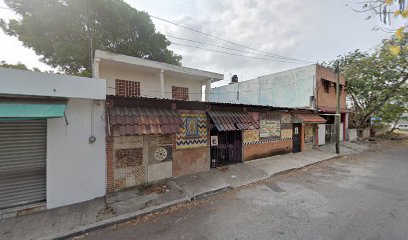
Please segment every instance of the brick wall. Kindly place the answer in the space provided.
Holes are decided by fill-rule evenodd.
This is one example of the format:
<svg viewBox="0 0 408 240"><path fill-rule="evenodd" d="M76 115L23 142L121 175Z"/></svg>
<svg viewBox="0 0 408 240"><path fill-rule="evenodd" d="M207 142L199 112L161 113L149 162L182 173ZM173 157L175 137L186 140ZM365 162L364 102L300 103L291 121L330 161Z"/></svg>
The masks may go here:
<svg viewBox="0 0 408 240"><path fill-rule="evenodd" d="M336 76L335 72L331 70L321 66L317 66L317 103L318 107L322 107L327 108L332 110L330 111L335 111L337 103L336 100L336 89L334 86L330 86L329 93L325 93L322 78L332 83L336 83ZM346 91L341 89L340 102L340 107L345 110L346 107ZM340 74L340 84L345 86L346 82L344 75Z"/></svg>
<svg viewBox="0 0 408 240"><path fill-rule="evenodd" d="M106 162L107 166L106 171L107 171L106 174L107 180L106 178L107 184L107 193L110 193L114 192L114 165L113 160L114 162L113 149L113 137L106 136Z"/></svg>
<svg viewBox="0 0 408 240"><path fill-rule="evenodd" d="M287 140L287 141L265 142L267 143L252 144L244 145L243 148L244 161L247 161L262 158L289 153L293 152L292 151L293 144L292 140Z"/></svg>

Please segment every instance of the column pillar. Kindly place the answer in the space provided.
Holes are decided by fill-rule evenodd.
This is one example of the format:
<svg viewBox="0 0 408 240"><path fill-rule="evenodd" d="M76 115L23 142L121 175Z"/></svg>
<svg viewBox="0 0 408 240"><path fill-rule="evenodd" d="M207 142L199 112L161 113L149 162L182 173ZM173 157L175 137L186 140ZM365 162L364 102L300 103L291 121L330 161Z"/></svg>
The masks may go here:
<svg viewBox="0 0 408 240"><path fill-rule="evenodd" d="M160 74L160 94L161 98L165 98L164 83L164 69L161 69Z"/></svg>
<svg viewBox="0 0 408 240"><path fill-rule="evenodd" d="M92 77L95 78L99 78L99 70L100 58L95 58L94 60L92 72Z"/></svg>
<svg viewBox="0 0 408 240"><path fill-rule="evenodd" d="M208 102L210 101L211 87L212 78L208 80L207 81L205 85L205 101Z"/></svg>

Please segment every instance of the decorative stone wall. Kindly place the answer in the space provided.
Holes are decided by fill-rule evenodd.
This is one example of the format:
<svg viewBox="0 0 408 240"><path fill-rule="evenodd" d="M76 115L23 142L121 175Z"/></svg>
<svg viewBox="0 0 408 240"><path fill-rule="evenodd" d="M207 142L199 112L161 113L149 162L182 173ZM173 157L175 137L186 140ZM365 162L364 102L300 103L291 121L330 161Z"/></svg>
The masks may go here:
<svg viewBox="0 0 408 240"><path fill-rule="evenodd" d="M113 183L114 191L122 190L123 189L140 185L146 182L146 170L144 158L143 141L143 136L120 136L116 135L114 138L112 150L113 152L113 165L114 179Z"/></svg>
<svg viewBox="0 0 408 240"><path fill-rule="evenodd" d="M304 146L305 150L312 149L315 147L315 136L317 125L315 124L304 124L304 133L305 131L304 138Z"/></svg>
<svg viewBox="0 0 408 240"><path fill-rule="evenodd" d="M147 182L153 182L172 177L172 168L173 152L173 148L172 139L174 135L149 135L144 137L145 147L147 147L147 153L148 171Z"/></svg>

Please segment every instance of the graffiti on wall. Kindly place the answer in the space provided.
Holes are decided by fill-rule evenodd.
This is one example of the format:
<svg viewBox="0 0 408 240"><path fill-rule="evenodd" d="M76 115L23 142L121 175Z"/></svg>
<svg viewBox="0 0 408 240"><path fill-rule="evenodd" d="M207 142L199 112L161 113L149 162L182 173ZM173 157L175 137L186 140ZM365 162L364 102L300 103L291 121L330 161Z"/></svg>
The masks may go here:
<svg viewBox="0 0 408 240"><path fill-rule="evenodd" d="M259 129L254 129L256 130L244 130L243 133L243 141L244 143L257 142L259 141Z"/></svg>
<svg viewBox="0 0 408 240"><path fill-rule="evenodd" d="M194 148L207 147L207 117L205 113L180 113L183 120L183 124L180 129L180 133L176 135L177 139L176 144L176 149L190 149Z"/></svg>

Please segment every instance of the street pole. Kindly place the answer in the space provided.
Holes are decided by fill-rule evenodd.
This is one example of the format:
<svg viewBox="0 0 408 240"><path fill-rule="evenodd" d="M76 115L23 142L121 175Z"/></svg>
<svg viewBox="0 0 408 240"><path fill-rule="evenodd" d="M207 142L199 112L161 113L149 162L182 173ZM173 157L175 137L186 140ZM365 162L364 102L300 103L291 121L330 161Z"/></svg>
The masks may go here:
<svg viewBox="0 0 408 240"><path fill-rule="evenodd" d="M336 153L339 154L340 152L340 89L339 70L339 64L337 61L335 70L336 76L336 101L337 99L336 110L335 122L336 130Z"/></svg>

